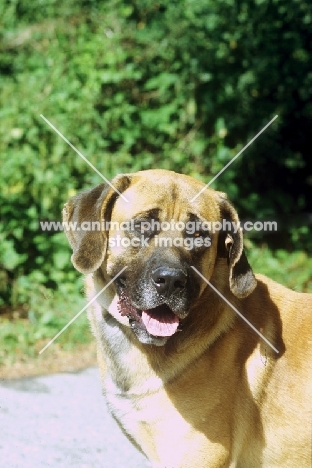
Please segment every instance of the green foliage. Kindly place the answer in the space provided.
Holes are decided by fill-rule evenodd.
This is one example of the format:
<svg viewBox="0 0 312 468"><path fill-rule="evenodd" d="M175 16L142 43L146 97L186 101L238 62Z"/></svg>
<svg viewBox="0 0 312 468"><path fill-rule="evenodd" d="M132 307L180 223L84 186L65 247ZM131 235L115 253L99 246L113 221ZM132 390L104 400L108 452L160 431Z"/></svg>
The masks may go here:
<svg viewBox="0 0 312 468"><path fill-rule="evenodd" d="M209 181L276 113L280 118L220 176L214 187L227 192L243 216L252 218L311 211L312 161L308 147L309 129L312 113L312 75L310 70L312 6L307 2L279 0L250 2L198 0L148 2L144 0L108 0L100 3L95 0L63 1L16 0L1 3L0 50L1 93L0 162L1 166L0 191L0 305L9 304L14 308L26 302L32 310L32 288L67 288L69 294L78 277L70 263L70 250L64 234L41 232L38 220L59 220L63 203L79 190L103 181L40 117L41 113L108 178L122 172L157 167L172 169ZM304 228L291 230L290 247L311 248L308 230Z"/></svg>
<svg viewBox="0 0 312 468"><path fill-rule="evenodd" d="M261 273L286 286L298 292L312 292L312 259L308 257L305 253L301 251L291 253L280 249L272 251L265 245L257 247L248 241L246 243L248 249L247 253L249 262L255 273Z"/></svg>
<svg viewBox="0 0 312 468"><path fill-rule="evenodd" d="M71 290L68 284L59 288L56 293L40 284L41 278L24 276L18 278L14 286L13 297L14 302L25 303L24 308L16 304L13 313L6 313L0 316L0 339L1 343L0 354L0 366L5 363L14 362L15 356L37 357L38 353L71 319L75 317L85 304L85 301L79 294L82 285L80 280ZM91 341L91 334L90 327L84 311L57 339L56 346L68 349L78 344L84 344Z"/></svg>

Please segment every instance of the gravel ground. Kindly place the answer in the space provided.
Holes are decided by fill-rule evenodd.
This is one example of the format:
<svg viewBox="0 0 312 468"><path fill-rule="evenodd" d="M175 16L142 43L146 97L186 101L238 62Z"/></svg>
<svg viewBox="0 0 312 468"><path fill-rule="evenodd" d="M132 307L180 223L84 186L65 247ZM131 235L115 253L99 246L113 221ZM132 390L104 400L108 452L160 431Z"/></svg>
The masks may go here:
<svg viewBox="0 0 312 468"><path fill-rule="evenodd" d="M90 368L78 373L65 373L40 377L0 381L0 454L1 466L9 468L35 468L39 467L74 468L147 468L151 466L142 455L130 444L107 411L104 398L101 394L101 389L98 369Z"/></svg>

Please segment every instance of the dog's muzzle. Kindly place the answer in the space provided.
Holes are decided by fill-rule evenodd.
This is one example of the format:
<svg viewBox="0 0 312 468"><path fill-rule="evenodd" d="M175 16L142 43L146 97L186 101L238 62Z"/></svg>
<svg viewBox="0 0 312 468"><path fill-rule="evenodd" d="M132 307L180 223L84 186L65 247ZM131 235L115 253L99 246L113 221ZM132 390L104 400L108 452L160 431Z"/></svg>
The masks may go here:
<svg viewBox="0 0 312 468"><path fill-rule="evenodd" d="M131 300L131 296L127 291L127 281L122 280L120 283L118 308L121 315L128 317L130 326L134 332L141 337L146 334L153 339L160 338L168 339L177 332L181 330L180 321L186 314L175 310L174 304L176 299L182 295L186 287L188 277L186 272L180 268L174 268L164 265L156 268L152 271L149 277L149 285L151 296L155 296L153 300L147 305L148 302L142 301L143 305L136 304L136 301Z"/></svg>

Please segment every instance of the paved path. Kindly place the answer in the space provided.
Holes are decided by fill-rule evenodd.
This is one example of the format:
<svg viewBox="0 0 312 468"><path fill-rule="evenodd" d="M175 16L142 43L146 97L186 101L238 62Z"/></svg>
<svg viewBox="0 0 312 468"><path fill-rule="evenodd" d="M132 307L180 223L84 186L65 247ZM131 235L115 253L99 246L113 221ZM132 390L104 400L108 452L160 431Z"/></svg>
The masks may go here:
<svg viewBox="0 0 312 468"><path fill-rule="evenodd" d="M151 466L141 454L136 451L121 432L117 425L107 411L104 398L101 394L99 374L97 369L91 368L75 374L62 374L8 381L0 379L0 466L8 468L34 468L45 467L68 468L147 468Z"/></svg>

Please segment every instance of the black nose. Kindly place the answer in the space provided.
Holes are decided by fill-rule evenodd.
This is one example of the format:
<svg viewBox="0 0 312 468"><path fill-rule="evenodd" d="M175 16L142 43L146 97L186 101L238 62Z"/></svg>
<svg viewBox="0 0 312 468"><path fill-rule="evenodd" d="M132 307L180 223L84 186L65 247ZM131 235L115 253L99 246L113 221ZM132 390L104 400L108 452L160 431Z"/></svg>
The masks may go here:
<svg viewBox="0 0 312 468"><path fill-rule="evenodd" d="M151 275L153 283L156 289L159 294L169 296L184 289L187 281L187 275L180 269L176 269L165 267L159 267Z"/></svg>

